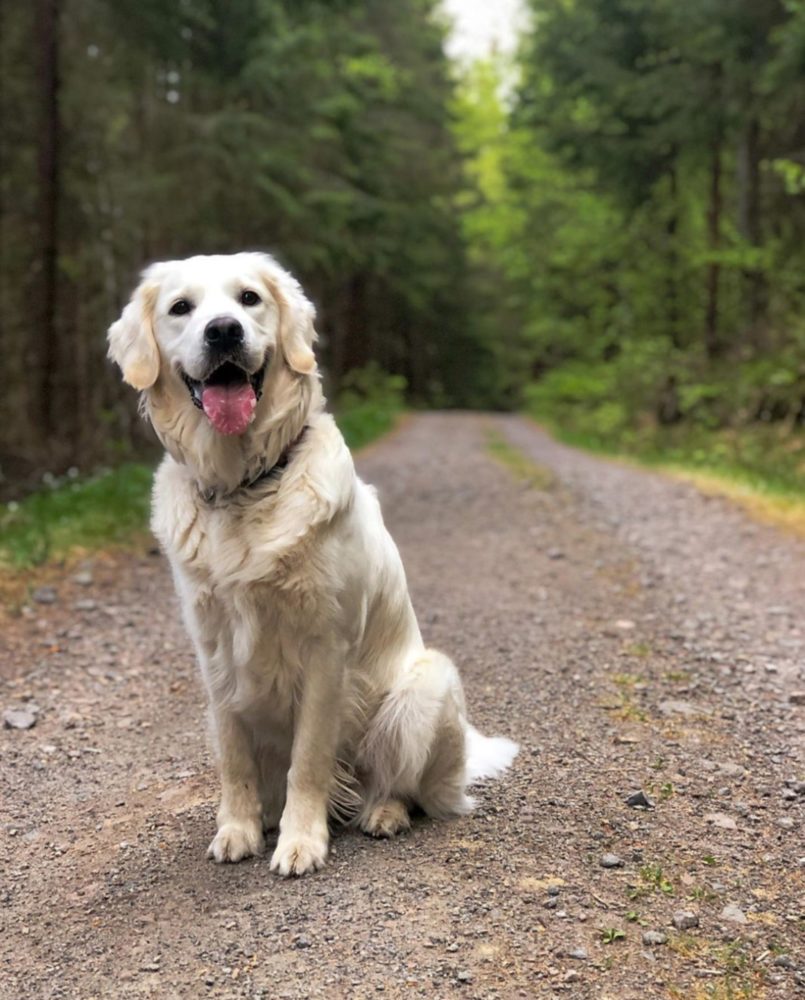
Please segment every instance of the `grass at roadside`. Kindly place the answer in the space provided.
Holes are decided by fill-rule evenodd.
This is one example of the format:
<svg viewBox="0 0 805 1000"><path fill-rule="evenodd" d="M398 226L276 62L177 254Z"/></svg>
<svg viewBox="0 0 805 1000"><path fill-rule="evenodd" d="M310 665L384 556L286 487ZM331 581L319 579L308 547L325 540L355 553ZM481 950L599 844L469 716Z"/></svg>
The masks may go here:
<svg viewBox="0 0 805 1000"><path fill-rule="evenodd" d="M20 501L7 504L0 512L0 565L3 569L20 570L43 564L77 550L89 550L128 542L146 535L152 470L148 465L128 463L112 470L106 470L86 479L57 483L52 487L33 494Z"/></svg>
<svg viewBox="0 0 805 1000"><path fill-rule="evenodd" d="M738 504L759 520L780 526L805 537L805 433L775 425L751 426L739 429L711 430L681 426L665 429L652 428L615 435L604 435L595 431L576 428L569 430L543 414L533 416L561 441L589 451L654 468L692 483L704 494L723 496Z"/></svg>
<svg viewBox="0 0 805 1000"><path fill-rule="evenodd" d="M499 462L508 468L517 480L531 487L541 490L547 490L553 485L554 477L550 470L533 462L517 448L509 443L501 434L491 428L486 435L486 451Z"/></svg>
<svg viewBox="0 0 805 1000"><path fill-rule="evenodd" d="M122 545L136 544L148 537L148 515L153 468L149 465L129 463L99 472L91 477L73 480L65 478L19 501L0 506L0 572L23 572L81 552ZM393 428L404 407L404 381L372 367L352 374L338 400L336 411L338 423L350 447L358 449Z"/></svg>

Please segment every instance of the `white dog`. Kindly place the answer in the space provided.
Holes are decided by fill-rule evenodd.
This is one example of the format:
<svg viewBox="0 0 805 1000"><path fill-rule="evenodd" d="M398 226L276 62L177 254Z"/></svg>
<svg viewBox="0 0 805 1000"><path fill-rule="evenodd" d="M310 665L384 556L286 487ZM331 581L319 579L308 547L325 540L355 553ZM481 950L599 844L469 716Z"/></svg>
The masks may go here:
<svg viewBox="0 0 805 1000"><path fill-rule="evenodd" d="M265 829L280 828L270 868L286 876L321 868L328 852L328 814L357 823L369 834L388 837L409 826L408 807L417 805L434 818L466 813L473 805L465 790L469 782L499 773L512 761L518 747L504 738L484 738L467 723L462 685L450 659L424 646L411 604L399 554L384 525L375 491L357 478L348 448L324 406L314 354L314 310L295 280L267 255L246 253L153 264L121 316L109 329L109 353L130 385L142 392L142 406L167 452L154 484L152 527L170 559L188 630L194 642L208 693L222 776L218 829L207 853L219 863L262 853Z"/></svg>

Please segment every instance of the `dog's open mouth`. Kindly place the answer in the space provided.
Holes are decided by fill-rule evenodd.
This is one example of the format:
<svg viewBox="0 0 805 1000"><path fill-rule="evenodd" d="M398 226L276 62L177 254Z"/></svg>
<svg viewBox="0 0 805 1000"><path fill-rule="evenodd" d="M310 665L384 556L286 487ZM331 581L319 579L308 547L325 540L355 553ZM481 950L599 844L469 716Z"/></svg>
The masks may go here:
<svg viewBox="0 0 805 1000"><path fill-rule="evenodd" d="M182 377L189 390L194 404L204 412L216 431L225 435L238 435L243 433L252 421L257 403L261 395L266 365L251 375L232 361L227 361L219 366L203 381L194 380L183 371Z"/></svg>

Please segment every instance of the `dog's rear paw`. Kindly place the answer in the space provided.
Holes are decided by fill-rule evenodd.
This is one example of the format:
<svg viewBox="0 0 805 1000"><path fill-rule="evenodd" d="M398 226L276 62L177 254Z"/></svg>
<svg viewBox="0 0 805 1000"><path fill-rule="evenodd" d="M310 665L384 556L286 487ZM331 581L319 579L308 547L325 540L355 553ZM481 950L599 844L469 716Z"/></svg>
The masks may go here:
<svg viewBox="0 0 805 1000"><path fill-rule="evenodd" d="M326 833L322 835L306 833L300 835L289 833L280 835L270 865L271 870L283 876L296 876L321 869L325 865L328 849L328 839Z"/></svg>
<svg viewBox="0 0 805 1000"><path fill-rule="evenodd" d="M361 820L361 828L365 833L378 838L390 838L402 831L408 830L411 825L410 817L407 808L400 800L389 800L375 806L366 818Z"/></svg>
<svg viewBox="0 0 805 1000"><path fill-rule="evenodd" d="M237 862L250 856L262 854L264 847L264 841L262 831L259 824L243 824L235 822L227 822L220 827L207 852L207 857L213 859L218 863L229 862Z"/></svg>

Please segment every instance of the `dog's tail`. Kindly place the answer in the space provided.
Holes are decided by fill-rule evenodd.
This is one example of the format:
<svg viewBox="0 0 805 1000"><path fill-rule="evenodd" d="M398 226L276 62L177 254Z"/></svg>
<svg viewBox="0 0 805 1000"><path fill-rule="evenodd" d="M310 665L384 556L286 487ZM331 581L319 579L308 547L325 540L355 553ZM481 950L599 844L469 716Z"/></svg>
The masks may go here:
<svg viewBox="0 0 805 1000"><path fill-rule="evenodd" d="M413 797L429 759L446 703L455 689L461 698L461 690L456 669L447 657L433 650L424 650L397 679L383 700L364 739L361 756L367 765L378 793L382 798L391 794ZM456 710L463 708L459 700Z"/></svg>
<svg viewBox="0 0 805 1000"><path fill-rule="evenodd" d="M468 785L487 779L498 777L510 766L519 751L518 744L505 737L485 737L472 726L468 724L466 731L466 753L465 780Z"/></svg>
<svg viewBox="0 0 805 1000"><path fill-rule="evenodd" d="M498 776L510 765L518 751L518 745L503 737L486 738L467 723L462 685L456 667L448 657L436 650L425 649L398 678L386 696L371 723L362 747L361 761L372 776L375 794L382 798L392 795L417 800L430 816L460 815L472 809L472 800L465 795L466 786L477 781Z"/></svg>

